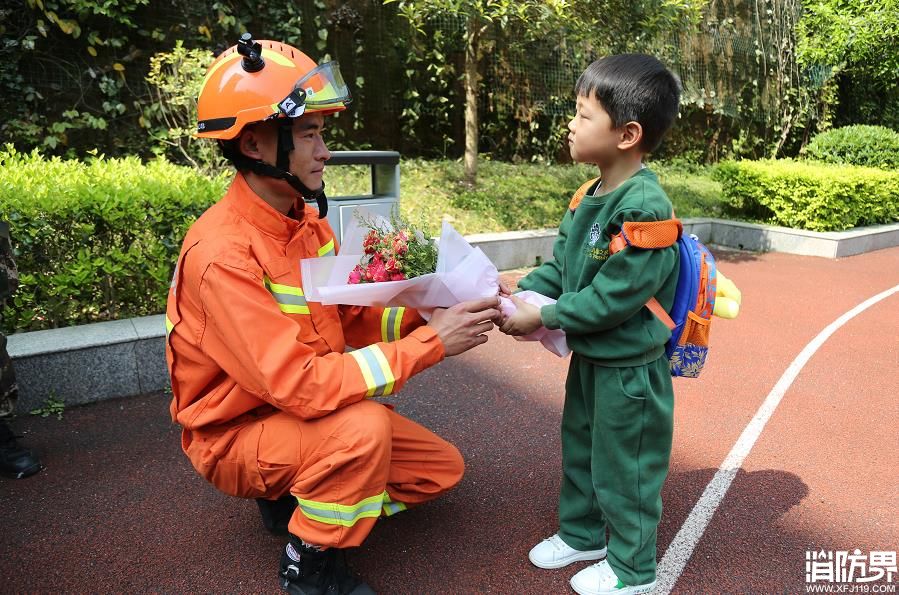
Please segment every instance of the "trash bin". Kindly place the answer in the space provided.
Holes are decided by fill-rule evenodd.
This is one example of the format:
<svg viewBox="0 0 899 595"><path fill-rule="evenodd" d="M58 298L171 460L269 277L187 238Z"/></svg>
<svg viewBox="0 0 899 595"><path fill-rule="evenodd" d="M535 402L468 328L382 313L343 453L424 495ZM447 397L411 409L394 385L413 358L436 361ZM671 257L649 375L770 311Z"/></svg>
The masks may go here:
<svg viewBox="0 0 899 595"><path fill-rule="evenodd" d="M328 212L327 219L342 244L344 237L344 231L352 219L354 211L358 206L389 218L394 208L398 208L400 187L399 180L399 153L394 151L334 151L326 164L329 167L345 165L370 165L371 183L371 193L363 195L339 196L328 195Z"/></svg>

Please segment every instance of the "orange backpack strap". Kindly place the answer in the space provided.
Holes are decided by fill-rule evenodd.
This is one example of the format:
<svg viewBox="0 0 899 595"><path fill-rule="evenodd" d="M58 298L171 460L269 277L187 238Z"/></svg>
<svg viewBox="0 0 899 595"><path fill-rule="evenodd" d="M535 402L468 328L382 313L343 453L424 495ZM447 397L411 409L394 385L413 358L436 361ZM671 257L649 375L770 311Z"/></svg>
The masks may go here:
<svg viewBox="0 0 899 595"><path fill-rule="evenodd" d="M570 202L569 206L569 210L574 211L578 206L583 198L594 184L600 179L598 178L594 178L584 183L574 194Z"/></svg>
<svg viewBox="0 0 899 595"><path fill-rule="evenodd" d="M614 235L610 243L609 250L613 254L628 246L644 249L655 249L668 247L673 245L681 238L683 231L682 223L676 218L666 220L649 222L624 222L621 233Z"/></svg>
<svg viewBox="0 0 899 595"><path fill-rule="evenodd" d="M652 222L625 222L621 232L612 237L609 247L610 254L614 254L628 246L632 246L644 249L655 249L669 247L676 243L682 235L683 229L682 223L676 218ZM654 296L644 305L672 331L676 326L674 321L657 300Z"/></svg>
<svg viewBox="0 0 899 595"><path fill-rule="evenodd" d="M676 325L674 321L661 305L655 297L652 297L645 305L652 313L672 331L675 329Z"/></svg>

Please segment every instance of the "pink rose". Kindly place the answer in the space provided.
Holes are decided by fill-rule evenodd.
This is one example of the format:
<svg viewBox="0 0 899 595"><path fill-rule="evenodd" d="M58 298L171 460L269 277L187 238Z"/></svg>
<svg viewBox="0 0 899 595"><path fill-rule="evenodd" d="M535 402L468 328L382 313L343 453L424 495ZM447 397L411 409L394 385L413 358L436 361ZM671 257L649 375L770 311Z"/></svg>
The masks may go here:
<svg viewBox="0 0 899 595"><path fill-rule="evenodd" d="M363 276L364 272L360 264L356 266L349 275L348 282L350 284L357 284L361 283Z"/></svg>
<svg viewBox="0 0 899 595"><path fill-rule="evenodd" d="M387 260L386 265L386 269L390 272L397 272L401 270L401 266L399 262L394 258L392 257Z"/></svg>
<svg viewBox="0 0 899 595"><path fill-rule="evenodd" d="M398 255L402 255L408 253L408 246L406 240L396 239L393 243L393 251Z"/></svg>
<svg viewBox="0 0 899 595"><path fill-rule="evenodd" d="M376 250L375 251L375 246L379 243L379 239L376 231L372 230L366 236L363 242L363 249L366 254L374 254Z"/></svg>
<svg viewBox="0 0 899 595"><path fill-rule="evenodd" d="M404 274L400 272L396 272L391 275L390 280L393 281L398 281L405 280L406 278Z"/></svg>
<svg viewBox="0 0 899 595"><path fill-rule="evenodd" d="M368 270L374 282L382 282L388 280L388 275L386 269L382 260L375 254L375 258L369 263Z"/></svg>

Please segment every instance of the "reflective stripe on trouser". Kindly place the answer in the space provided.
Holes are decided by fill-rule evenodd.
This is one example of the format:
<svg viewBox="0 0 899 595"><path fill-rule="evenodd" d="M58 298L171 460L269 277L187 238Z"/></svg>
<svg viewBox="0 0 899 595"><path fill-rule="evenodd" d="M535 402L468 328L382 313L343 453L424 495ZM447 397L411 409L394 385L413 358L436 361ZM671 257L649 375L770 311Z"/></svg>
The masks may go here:
<svg viewBox="0 0 899 595"><path fill-rule="evenodd" d="M352 504L340 504L332 502L319 502L298 497L298 504L301 511L308 518L321 523L351 527L362 518L380 517L385 498L389 499L388 494L384 491L380 493Z"/></svg>
<svg viewBox="0 0 899 595"><path fill-rule="evenodd" d="M573 355L567 380L562 422L562 452L563 474L559 506L560 536L571 547L582 551L606 546L606 527L609 529L608 560L618 577L629 586L655 581L657 528L662 512L661 490L668 471L672 443L673 421L673 389L667 358L663 356L648 364L632 367L600 367Z"/></svg>
<svg viewBox="0 0 899 595"><path fill-rule="evenodd" d="M379 403L366 400L340 409L322 418L303 420L282 412L277 412L219 435L205 439L196 432L187 452L197 470L220 490L235 496L274 499L291 492L300 503L290 520L289 531L309 543L332 547L352 547L362 543L380 515L389 515L435 498L453 487L462 477L464 464L457 449L425 428L401 416Z"/></svg>
<svg viewBox="0 0 899 595"><path fill-rule="evenodd" d="M364 499L354 504L348 505L337 504L332 502L318 502L301 498L297 498L301 513L310 519L327 524L347 526L351 527L362 518L373 518L381 516L391 516L408 508L405 503L393 501L386 490L378 494Z"/></svg>
<svg viewBox="0 0 899 595"><path fill-rule="evenodd" d="M384 496L385 496L382 511L383 516L391 516L401 511L407 510L408 506L402 502L396 502L391 499L389 495L385 491Z"/></svg>

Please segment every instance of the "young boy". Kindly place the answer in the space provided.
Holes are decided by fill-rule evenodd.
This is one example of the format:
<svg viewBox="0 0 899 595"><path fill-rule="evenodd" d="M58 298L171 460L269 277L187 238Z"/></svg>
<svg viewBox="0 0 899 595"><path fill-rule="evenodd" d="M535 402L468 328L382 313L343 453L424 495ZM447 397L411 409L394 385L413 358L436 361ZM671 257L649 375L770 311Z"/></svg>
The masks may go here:
<svg viewBox="0 0 899 595"><path fill-rule="evenodd" d="M653 297L670 310L678 278L678 248L641 249L630 246L610 255L609 241L628 222L653 222L672 218L672 206L653 173L641 163L645 155L654 150L678 114L680 81L654 57L632 54L606 57L591 64L576 83L577 113L569 125L569 145L574 161L597 164L602 177L588 186L578 205L577 196L563 218L553 250L554 257L521 280L518 286L558 299L556 304L538 308L513 297L518 310L504 322L500 330L511 335L526 335L541 327L565 330L572 352L562 420L562 476L558 533L536 545L528 555L536 567L557 569L582 560L602 560L573 575L571 585L577 593L596 595L651 592L656 580L656 535L661 513L661 489L667 474L672 441L673 388L664 346L670 337L670 329L643 305Z"/></svg>

